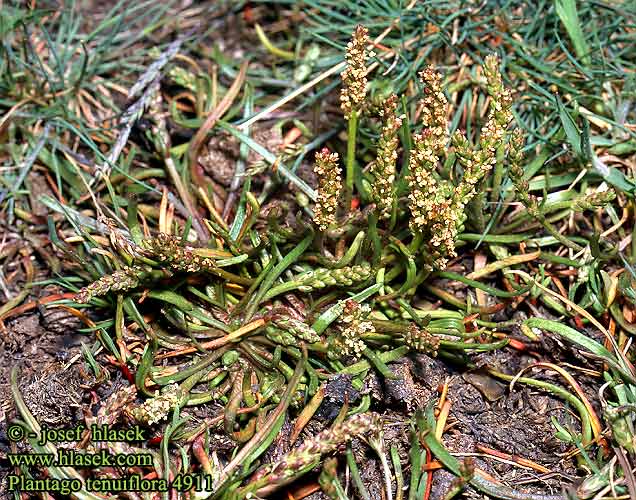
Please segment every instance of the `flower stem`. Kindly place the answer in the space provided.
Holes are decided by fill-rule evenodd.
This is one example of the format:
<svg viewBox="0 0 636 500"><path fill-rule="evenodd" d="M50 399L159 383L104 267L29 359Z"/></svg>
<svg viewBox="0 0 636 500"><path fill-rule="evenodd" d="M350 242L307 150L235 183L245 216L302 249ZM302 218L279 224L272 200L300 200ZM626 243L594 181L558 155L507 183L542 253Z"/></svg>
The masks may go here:
<svg viewBox="0 0 636 500"><path fill-rule="evenodd" d="M346 171L345 202L345 211L348 213L351 209L351 203L353 195L353 191L355 176L355 163L356 143L358 123L358 111L352 110L348 121L347 144Z"/></svg>
<svg viewBox="0 0 636 500"><path fill-rule="evenodd" d="M382 251L382 246L377 227L378 217L376 213L371 213L368 220L369 226L369 237L372 243L373 249L373 256L372 261L373 265L377 265L379 263Z"/></svg>

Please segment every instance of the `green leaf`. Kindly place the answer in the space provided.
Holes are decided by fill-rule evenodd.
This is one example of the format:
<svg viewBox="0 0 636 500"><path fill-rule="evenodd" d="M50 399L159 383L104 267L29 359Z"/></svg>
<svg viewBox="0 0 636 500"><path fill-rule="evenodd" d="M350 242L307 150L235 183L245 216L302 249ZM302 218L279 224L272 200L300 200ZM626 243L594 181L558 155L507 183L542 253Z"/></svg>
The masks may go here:
<svg viewBox="0 0 636 500"><path fill-rule="evenodd" d="M554 416L551 416L551 421L553 425L556 429L555 437L560 440L567 443L573 443L574 440L570 432L561 425Z"/></svg>
<svg viewBox="0 0 636 500"><path fill-rule="evenodd" d="M633 380L633 377L619 364L614 355L601 344L572 328L557 321L540 318L531 318L523 322L529 327L534 328L538 328L552 332L582 347L589 352L603 359L603 361L623 375L628 380Z"/></svg>
<svg viewBox="0 0 636 500"><path fill-rule="evenodd" d="M555 0L555 6L556 12L564 26L569 36L577 56L585 66L589 66L591 62L590 57L590 49L585 39L577 9L576 0Z"/></svg>
<svg viewBox="0 0 636 500"><path fill-rule="evenodd" d="M556 100L560 118L566 136L573 150L579 158L584 156L581 146L582 135L574 120L565 107L560 97L557 95Z"/></svg>
<svg viewBox="0 0 636 500"><path fill-rule="evenodd" d="M614 167L609 167L600 159L594 154L592 154L592 164L594 169L605 181L613 186L617 189L629 195L634 196L636 185L634 181L625 176L620 170Z"/></svg>

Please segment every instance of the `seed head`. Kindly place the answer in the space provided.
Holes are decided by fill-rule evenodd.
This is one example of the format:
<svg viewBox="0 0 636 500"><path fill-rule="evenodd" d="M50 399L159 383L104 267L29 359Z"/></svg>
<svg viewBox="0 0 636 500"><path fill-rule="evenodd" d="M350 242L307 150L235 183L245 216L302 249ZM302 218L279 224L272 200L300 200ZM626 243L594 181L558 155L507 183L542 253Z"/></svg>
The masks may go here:
<svg viewBox="0 0 636 500"><path fill-rule="evenodd" d="M496 56L488 56L485 61L484 72L490 97L490 111L486 122L481 132L479 149L473 148L461 132L454 133L452 140L457 160L464 170L460 182L456 185L445 179L440 178L437 168L447 146L447 100L442 90L442 77L430 66L419 75L424 86L425 95L421 102L423 131L413 137L413 148L410 158L408 182L410 187L409 206L411 212L410 229L416 235L424 236L433 267L442 269L447 265L448 259L456 256L455 242L466 218L465 207L477 193L479 183L495 165L498 150L505 142L506 130L512 118L511 106L512 102L510 91L504 87Z"/></svg>
<svg viewBox="0 0 636 500"><path fill-rule="evenodd" d="M513 117L511 109L512 105L512 98L510 89L504 87L501 74L499 70L499 62L496 55L492 54L486 57L484 63L484 72L487 82L487 89L491 98L490 109L490 113L498 128L505 132L506 129ZM496 141L501 142L503 136Z"/></svg>
<svg viewBox="0 0 636 500"><path fill-rule="evenodd" d="M435 193L439 193L438 183L433 174L439 160L432 147L430 131L426 130L420 134L416 134L413 139L413 148L409 162L409 173L408 180L410 189L409 198L409 206L412 216L410 222L411 230L416 231L423 230L427 226L434 208L438 203Z"/></svg>
<svg viewBox="0 0 636 500"><path fill-rule="evenodd" d="M522 133L519 129L515 129L512 133L508 146L508 153L509 171L511 179L515 187L517 195L522 204L526 207L533 216L537 215L539 211L538 201L536 197L529 192L529 184L528 180L524 178L523 159L523 137Z"/></svg>
<svg viewBox="0 0 636 500"><path fill-rule="evenodd" d="M523 164L523 136L520 129L516 129L512 132L508 147L508 155L509 171L511 178L518 190L520 186L526 188L522 190L527 192L529 188L528 182L523 179L524 175Z"/></svg>
<svg viewBox="0 0 636 500"><path fill-rule="evenodd" d="M461 210L470 202L477 192L476 187L480 180L493 168L496 157L495 151L485 150L475 151L462 132L456 131L452 138L452 142L456 156L464 171L460 182L456 187L454 193L453 202L457 210Z"/></svg>
<svg viewBox="0 0 636 500"><path fill-rule="evenodd" d="M468 185L463 189L469 192L495 165L497 150L504 143L507 128L513 117L512 112L512 99L510 90L504 87L497 57L493 54L485 57L484 72L487 82L487 89L490 96L490 108L487 120L480 133L480 151L474 152L472 164L465 170L463 182Z"/></svg>
<svg viewBox="0 0 636 500"><path fill-rule="evenodd" d="M498 58L494 55L490 55L485 58L484 71L487 83L487 89L490 96L490 109L487 120L480 133L480 150L475 150L470 147L464 135L458 131L453 137L453 144L458 158L464 169L463 177L455 192L454 203L458 210L462 210L476 194L478 184L494 166L496 162L497 150L505 141L506 130L513 116L511 111L512 101L510 90L504 87L499 69Z"/></svg>

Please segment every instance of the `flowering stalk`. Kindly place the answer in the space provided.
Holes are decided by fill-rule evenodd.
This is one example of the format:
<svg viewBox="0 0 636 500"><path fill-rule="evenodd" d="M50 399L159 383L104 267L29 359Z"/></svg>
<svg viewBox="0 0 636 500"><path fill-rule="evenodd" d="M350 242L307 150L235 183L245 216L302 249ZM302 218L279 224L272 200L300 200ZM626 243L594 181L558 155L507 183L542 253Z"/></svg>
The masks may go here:
<svg viewBox="0 0 636 500"><path fill-rule="evenodd" d="M354 111L348 121L347 136L346 180L345 197L345 209L347 212L351 210L352 204L354 182L355 170L355 160L356 142L358 123L358 113Z"/></svg>
<svg viewBox="0 0 636 500"><path fill-rule="evenodd" d="M453 211L451 201L452 185L447 181L439 178L436 171L440 158L446 147L447 139L447 112L448 102L442 90L442 76L430 66L420 73L420 79L424 86L425 95L421 102L423 131L413 137L413 148L409 161L409 175L407 179L410 187L409 206L411 213L410 227L415 237L411 250L415 251L422 240L426 239L429 252L432 257L430 265L443 269L446 265L449 257L455 257L454 243L457 233L457 213Z"/></svg>
<svg viewBox="0 0 636 500"><path fill-rule="evenodd" d="M369 43L368 31L366 27L358 25L355 29L351 40L348 44L345 56L347 66L341 75L343 86L340 97L341 108L348 123L347 140L345 204L346 211L350 210L353 191L355 172L355 159L357 132L360 113L366 97L367 86L366 69L367 58L374 55L366 50Z"/></svg>
<svg viewBox="0 0 636 500"><path fill-rule="evenodd" d="M402 124L402 118L396 115L398 100L397 95L393 94L384 102L380 115L384 122L380 137L378 142L376 159L371 168L374 179L370 197L376 206L376 212L380 219L390 219L395 197L395 189L394 185L396 174L397 149L399 141L398 132Z"/></svg>
<svg viewBox="0 0 636 500"><path fill-rule="evenodd" d="M459 131L454 134L452 140L458 164L464 169L461 179L456 185L441 177L437 172L441 156L447 146L447 101L442 91L442 77L430 66L420 75L426 94L422 102L422 121L424 126L422 132L414 136L410 159L408 180L410 189L409 202L412 217L409 225L414 236L410 249L413 253L425 239L428 250L430 267L445 269L449 259L456 257L455 243L466 219L466 207L477 195L482 196L483 189L478 189L479 184L497 163L497 156L505 146L506 130L512 118L512 100L510 91L503 86L496 56L488 56L485 61L484 72L487 82L487 88L491 98L489 116L480 134L479 149L473 148L463 134Z"/></svg>

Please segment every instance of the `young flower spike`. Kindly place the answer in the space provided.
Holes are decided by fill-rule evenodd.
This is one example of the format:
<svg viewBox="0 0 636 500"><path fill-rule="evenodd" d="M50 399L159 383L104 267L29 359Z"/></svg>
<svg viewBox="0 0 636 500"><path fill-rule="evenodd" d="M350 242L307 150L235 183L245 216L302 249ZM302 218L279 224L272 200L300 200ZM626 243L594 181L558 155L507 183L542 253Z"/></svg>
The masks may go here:
<svg viewBox="0 0 636 500"><path fill-rule="evenodd" d="M517 191L517 195L520 200L529 210L534 215L536 215L534 210L538 205L534 196L529 193L529 184L528 180L524 178L524 172L522 163L523 159L523 136L520 129L516 129L512 132L508 147L509 173Z"/></svg>
<svg viewBox="0 0 636 500"><path fill-rule="evenodd" d="M322 150L316 153L314 171L319 178L318 196L314 210L314 221L318 226L320 230L325 231L332 225L336 223L336 214L340 195L342 188L341 172L337 162L339 158L337 153L331 153L327 148L323 148Z"/></svg>
<svg viewBox="0 0 636 500"><path fill-rule="evenodd" d="M406 331L402 335L402 340L406 346L415 351L426 353L434 357L437 356L438 348L439 350L440 338L432 334L425 328L421 328L414 323L411 323Z"/></svg>
<svg viewBox="0 0 636 500"><path fill-rule="evenodd" d="M353 111L357 112L360 110L365 99L367 89L366 66L367 58L373 55L366 50L369 43L368 31L365 26L357 25L351 39L347 46L345 57L347 65L346 69L342 72L341 77L343 84L340 97L342 111L344 112L345 118L349 119Z"/></svg>
<svg viewBox="0 0 636 500"><path fill-rule="evenodd" d="M320 341L320 337L311 326L297 319L285 315L283 316L275 316L271 319L271 323L266 328L266 334L267 338L278 344L287 345L298 345L301 340L310 343L315 343Z"/></svg>
<svg viewBox="0 0 636 500"><path fill-rule="evenodd" d="M504 142L507 128L513 117L511 109L512 101L510 90L504 87L499 69L498 60L495 55L490 55L485 58L484 71L487 83L487 89L491 99L490 104L490 109L487 120L480 133L480 150L476 151L469 149L468 142L461 132L457 132L453 137L453 142L458 158L464 169L464 174L455 194L455 203L460 210L475 196L476 186L494 166L496 162L497 150Z"/></svg>
<svg viewBox="0 0 636 500"><path fill-rule="evenodd" d="M143 276L148 274L145 269L139 266L126 266L121 269L116 271L111 274L103 276L96 281L81 289L75 296L74 301L81 303L87 303L94 297L103 296L110 292L125 291L129 290L138 286Z"/></svg>
<svg viewBox="0 0 636 500"><path fill-rule="evenodd" d="M340 446L356 437L372 432L378 432L381 427L380 415L373 413L363 413L352 416L344 422L335 424L330 428L324 430L303 442L300 446L291 450L276 462L265 465L254 474L250 485L257 490L259 496L265 496L320 460L321 456L334 451Z"/></svg>
<svg viewBox="0 0 636 500"><path fill-rule="evenodd" d="M398 97L393 93L384 103L380 113L384 123L378 143L376 159L371 168L374 179L371 192L371 198L375 204L380 219L390 219L395 193L394 185L396 172L397 148L399 143L398 132L402 124L402 118L396 115Z"/></svg>
<svg viewBox="0 0 636 500"><path fill-rule="evenodd" d="M371 266L367 262L363 262L359 265L349 266L334 269L322 268L317 268L302 274L297 279L301 282L299 289L306 292L323 288L329 286L342 286L340 287L350 286L367 280L371 275Z"/></svg>
<svg viewBox="0 0 636 500"><path fill-rule="evenodd" d="M200 256L195 253L193 248L188 246L182 246L180 239L172 235L164 233L159 233L153 238L144 240L142 243L143 253L148 257L154 259L175 271L188 272L198 272L205 271L212 272L217 268L214 259Z"/></svg>
<svg viewBox="0 0 636 500"><path fill-rule="evenodd" d="M496 144L500 144L506 129L511 121L513 117L511 109L512 105L512 98L510 90L503 85L502 78L499 68L499 62L496 55L492 54L486 57L484 63L484 74L486 78L488 92L491 98L490 111L493 120L498 128L499 134L494 137L485 137L488 142L492 141Z"/></svg>

